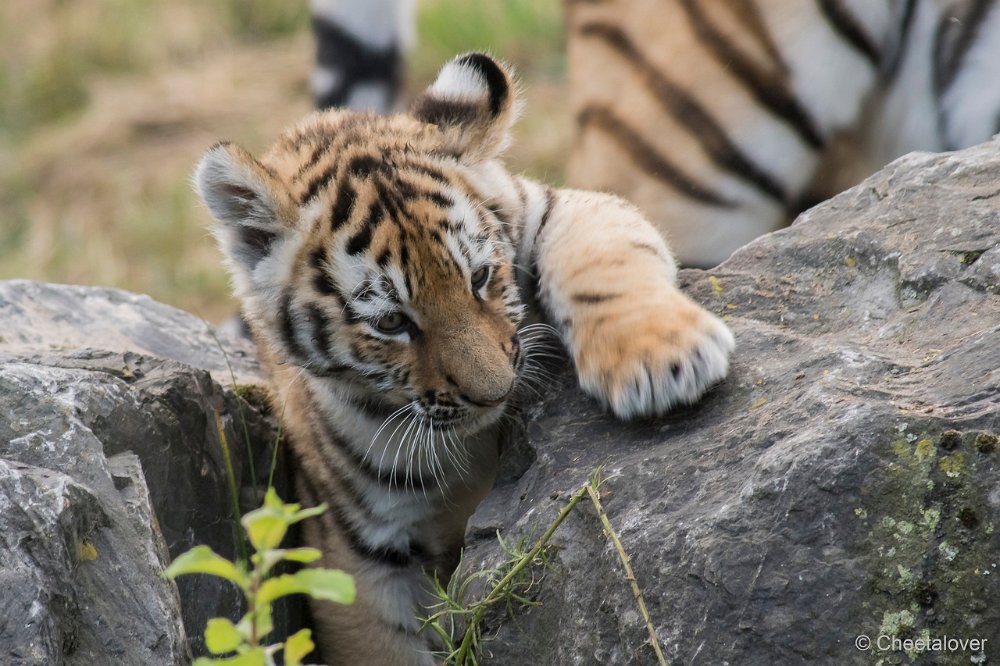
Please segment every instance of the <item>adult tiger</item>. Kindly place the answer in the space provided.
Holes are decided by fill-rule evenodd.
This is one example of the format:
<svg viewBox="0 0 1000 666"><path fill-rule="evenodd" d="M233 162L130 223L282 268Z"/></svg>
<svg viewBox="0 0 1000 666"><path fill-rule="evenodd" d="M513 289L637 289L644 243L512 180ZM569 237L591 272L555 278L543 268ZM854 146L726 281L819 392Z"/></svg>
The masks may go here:
<svg viewBox="0 0 1000 666"><path fill-rule="evenodd" d="M469 514L493 483L498 455L496 424L518 388L532 357L533 330L520 328L528 299L555 325L574 362L581 386L623 417L660 414L676 404L693 402L726 374L734 339L724 324L675 288L676 268L665 241L632 206L608 194L554 189L508 173L499 160L518 106L509 72L485 54L467 54L449 62L407 115L382 116L343 109L314 114L284 134L260 160L233 144L219 144L208 151L196 171L197 190L217 221L215 228L248 322L270 374L276 411L282 414L295 456L296 487L307 506L328 500L333 510L304 527L306 542L323 550L323 564L353 573L359 592L354 606L316 605L313 613L325 658L337 664L384 666L434 663L414 612L425 600L422 570L447 578L454 566Z"/></svg>
<svg viewBox="0 0 1000 666"><path fill-rule="evenodd" d="M950 150L982 142L1000 130L1000 1L982 0L566 0L569 86L576 127L568 161L567 180L570 186L614 192L631 200L669 237L682 264L712 266L756 236L786 224L807 204L827 197L860 180L894 158L913 150ZM349 0L312 0L319 45L317 92L336 80L338 95L316 97L320 105L373 101L364 92L373 79L350 74L390 54L398 64L410 27L412 1L380 0L360 2L381 19L375 23L345 20L348 15L358 16ZM382 90L396 89L399 69L391 80L384 76ZM354 50L332 45L347 36Z"/></svg>

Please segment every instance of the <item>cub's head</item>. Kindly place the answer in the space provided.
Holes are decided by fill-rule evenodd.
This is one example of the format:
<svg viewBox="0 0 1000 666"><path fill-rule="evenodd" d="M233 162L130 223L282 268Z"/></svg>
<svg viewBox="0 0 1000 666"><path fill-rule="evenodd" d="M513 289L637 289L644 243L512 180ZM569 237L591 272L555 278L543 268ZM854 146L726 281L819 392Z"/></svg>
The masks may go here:
<svg viewBox="0 0 1000 666"><path fill-rule="evenodd" d="M435 424L463 430L479 428L498 417L513 389L522 355L516 328L523 311L514 277L510 212L519 206L516 185L495 159L504 148L515 113L514 90L509 72L485 54L466 54L448 63L407 114L387 117L341 110L314 114L286 133L259 159L234 144L220 143L206 152L195 173L196 189L216 220L214 227L250 326L275 363L293 365L376 418L406 406Z"/></svg>

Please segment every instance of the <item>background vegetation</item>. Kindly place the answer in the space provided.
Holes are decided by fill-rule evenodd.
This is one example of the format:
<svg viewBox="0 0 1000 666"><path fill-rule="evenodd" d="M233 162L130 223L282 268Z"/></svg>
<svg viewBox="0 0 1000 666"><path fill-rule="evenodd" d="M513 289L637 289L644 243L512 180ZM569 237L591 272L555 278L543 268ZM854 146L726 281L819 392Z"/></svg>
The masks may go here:
<svg viewBox="0 0 1000 666"><path fill-rule="evenodd" d="M218 322L236 311L213 241L206 232L207 214L194 198L189 185L190 172L203 150L222 137L237 141L254 151L262 150L277 133L312 108L306 86L314 52L305 0L5 0L0 3L0 279L19 278L114 286L141 292ZM561 3L557 0L418 0L418 43L409 60L411 93L428 83L444 60L466 49L488 49L518 67L528 105L509 158L512 168L559 183L570 129L565 104Z"/></svg>

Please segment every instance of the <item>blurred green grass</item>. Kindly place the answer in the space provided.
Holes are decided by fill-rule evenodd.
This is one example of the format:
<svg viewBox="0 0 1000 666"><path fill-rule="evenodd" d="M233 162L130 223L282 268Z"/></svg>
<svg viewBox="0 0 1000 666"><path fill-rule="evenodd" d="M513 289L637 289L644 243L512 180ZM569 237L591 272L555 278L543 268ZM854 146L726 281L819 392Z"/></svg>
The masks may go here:
<svg viewBox="0 0 1000 666"><path fill-rule="evenodd" d="M218 321L236 309L213 242L206 232L207 217L190 190L189 173L203 149L219 138L231 138L258 152L285 126L310 109L306 82L314 54L306 0L5 0L0 3L0 279L23 277L49 281L115 286L139 292ZM567 131L563 116L562 14L560 0L425 0L418 5L417 46L407 62L410 94L430 81L443 62L458 52L484 49L514 64L527 88L529 108L518 128L509 160L513 169L560 182Z"/></svg>

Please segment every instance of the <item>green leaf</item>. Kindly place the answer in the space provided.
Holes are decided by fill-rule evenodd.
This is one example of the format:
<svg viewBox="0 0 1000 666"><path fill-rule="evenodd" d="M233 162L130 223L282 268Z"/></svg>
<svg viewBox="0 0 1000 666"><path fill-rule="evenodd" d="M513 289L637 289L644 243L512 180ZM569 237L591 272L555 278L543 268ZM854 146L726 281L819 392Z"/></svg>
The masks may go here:
<svg viewBox="0 0 1000 666"><path fill-rule="evenodd" d="M298 548L294 549L276 549L259 552L254 554L251 559L254 564L257 575L262 578L266 578L275 565L285 560L301 563L311 563L321 557L321 552L314 548Z"/></svg>
<svg viewBox="0 0 1000 666"><path fill-rule="evenodd" d="M302 658L314 650L315 645L311 639L311 631L308 629L303 629L288 637L284 645L284 660L285 666L300 666Z"/></svg>
<svg viewBox="0 0 1000 666"><path fill-rule="evenodd" d="M163 573L164 577L172 579L180 575L200 573L217 576L233 582L245 591L249 585L249 576L230 561L216 554L210 547L202 545L193 548L177 557L173 562Z"/></svg>
<svg viewBox="0 0 1000 666"><path fill-rule="evenodd" d="M273 486L269 486L265 494L263 506L272 509L280 511L284 509L286 506L293 507L293 511L298 508L298 505L287 505L281 500Z"/></svg>
<svg viewBox="0 0 1000 666"><path fill-rule="evenodd" d="M314 598L344 604L350 604L354 602L355 596L355 586L353 577L340 570L317 568L302 569L294 575L306 589L307 593Z"/></svg>
<svg viewBox="0 0 1000 666"><path fill-rule="evenodd" d="M328 507L326 503L323 503L318 506L293 512L290 523L291 525L307 518L322 514L326 511ZM297 510L298 505L295 506Z"/></svg>
<svg viewBox="0 0 1000 666"><path fill-rule="evenodd" d="M206 646L211 653L217 655L235 651L243 642L243 637L234 624L226 618L213 618L208 621L204 634Z"/></svg>
<svg viewBox="0 0 1000 666"><path fill-rule="evenodd" d="M289 526L311 516L317 515L327 509L325 504L309 509L299 510L300 504L286 504L281 501L273 487L269 487L265 495L264 502L260 508L245 515L241 521L249 536L256 550L260 552L278 548Z"/></svg>
<svg viewBox="0 0 1000 666"><path fill-rule="evenodd" d="M257 604L268 604L279 598L292 594L306 592L302 585L293 575L285 574L270 578L262 583L257 593Z"/></svg>
<svg viewBox="0 0 1000 666"><path fill-rule="evenodd" d="M314 548L304 548L287 549L279 551L281 559L291 561L302 563L309 563L319 559L322 555L321 550Z"/></svg>
<svg viewBox="0 0 1000 666"><path fill-rule="evenodd" d="M257 604L267 604L276 599L292 594L301 593L308 594L314 598L345 604L353 603L355 595L354 579L343 571L326 569L305 569L293 574L286 574L266 580L259 589L257 595Z"/></svg>
<svg viewBox="0 0 1000 666"><path fill-rule="evenodd" d="M241 521L253 546L258 552L270 550L277 548L286 534L289 523L289 518L281 512L266 506L244 515Z"/></svg>

